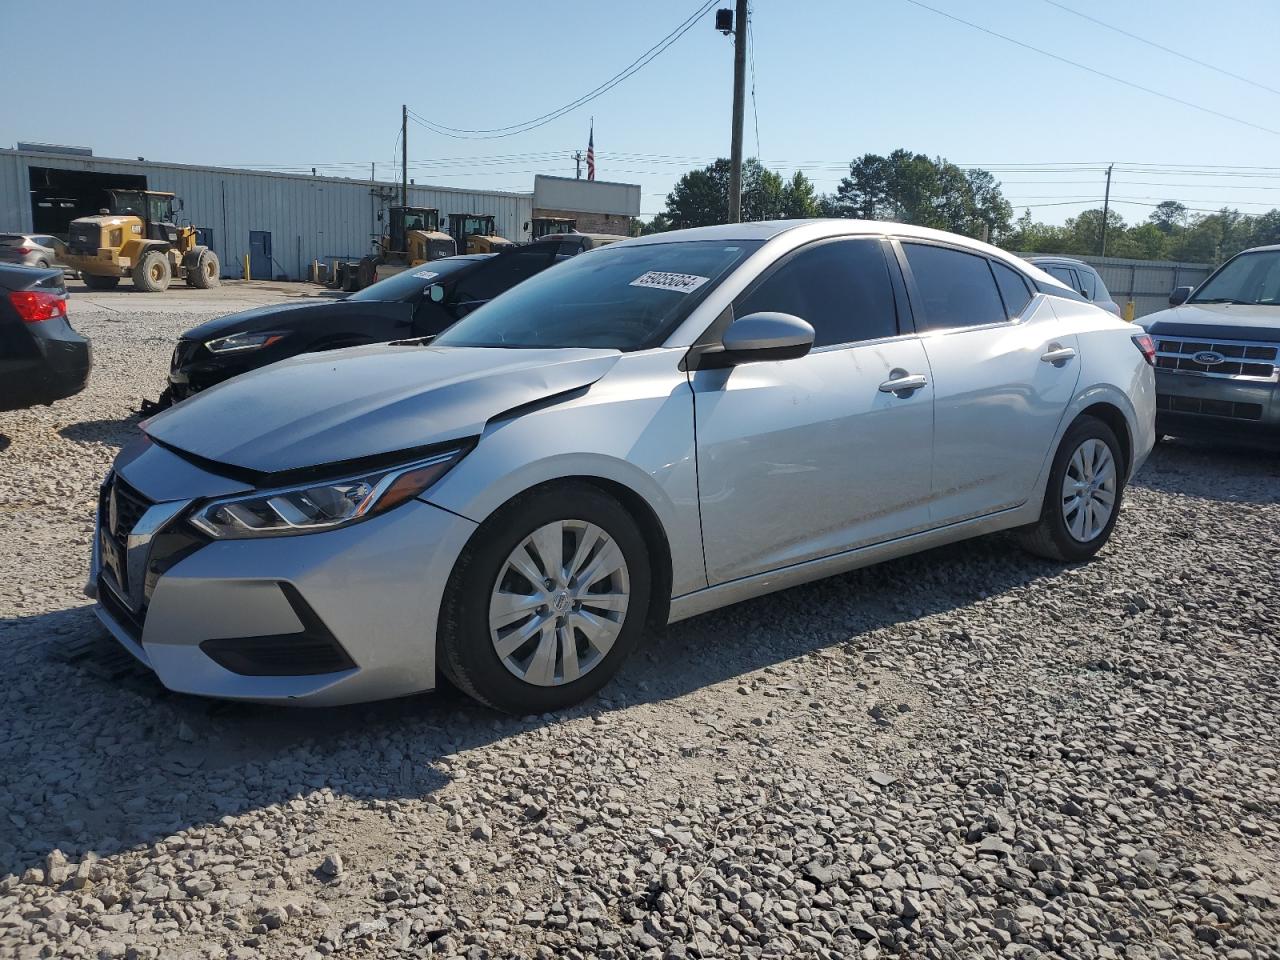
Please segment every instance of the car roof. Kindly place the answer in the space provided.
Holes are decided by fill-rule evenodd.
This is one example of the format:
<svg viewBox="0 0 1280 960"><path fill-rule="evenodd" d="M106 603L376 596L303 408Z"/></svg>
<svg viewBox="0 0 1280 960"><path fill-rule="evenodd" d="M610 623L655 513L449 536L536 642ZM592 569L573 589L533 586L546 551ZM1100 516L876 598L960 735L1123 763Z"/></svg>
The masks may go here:
<svg viewBox="0 0 1280 960"><path fill-rule="evenodd" d="M770 240L793 231L804 231L815 238L826 235L835 236L863 234L884 235L958 243L1006 259L1012 256L1008 252L974 239L935 229L890 221L837 218L816 218L810 219L761 221L700 227L656 233L620 241L617 245L636 245L665 242Z"/></svg>
<svg viewBox="0 0 1280 960"><path fill-rule="evenodd" d="M1271 252L1280 251L1280 244L1272 244L1270 245L1264 245L1245 249L1240 253Z"/></svg>

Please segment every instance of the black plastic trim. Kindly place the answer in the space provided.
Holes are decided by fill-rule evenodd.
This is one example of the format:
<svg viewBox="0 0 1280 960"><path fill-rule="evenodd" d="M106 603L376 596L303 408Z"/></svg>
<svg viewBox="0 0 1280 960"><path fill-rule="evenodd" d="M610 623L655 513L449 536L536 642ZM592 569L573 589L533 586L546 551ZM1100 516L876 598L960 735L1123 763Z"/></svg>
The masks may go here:
<svg viewBox="0 0 1280 960"><path fill-rule="evenodd" d="M303 631L293 634L207 639L199 645L202 652L225 669L243 676L309 676L343 672L354 669L358 666L293 585L279 581L278 586L303 626Z"/></svg>

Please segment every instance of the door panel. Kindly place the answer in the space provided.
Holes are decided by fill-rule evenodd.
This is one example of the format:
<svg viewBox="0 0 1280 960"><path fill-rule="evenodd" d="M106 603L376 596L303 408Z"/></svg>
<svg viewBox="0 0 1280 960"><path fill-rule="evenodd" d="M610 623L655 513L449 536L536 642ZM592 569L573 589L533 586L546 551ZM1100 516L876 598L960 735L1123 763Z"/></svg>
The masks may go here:
<svg viewBox="0 0 1280 960"><path fill-rule="evenodd" d="M1042 296L1022 323L948 332L923 339L933 377L935 405L935 429L932 514L935 525L963 520L1022 504L1027 500L1066 407L1074 394L1080 368L1078 356L1054 363L1041 359L1052 348L1079 350L1075 336L1060 334L1050 301Z"/></svg>
<svg viewBox="0 0 1280 960"><path fill-rule="evenodd" d="M715 584L903 535L928 526L934 395L923 347L915 337L819 350L797 360L748 364L727 370L698 370L689 377L694 391L700 503L708 581ZM881 392L879 385L904 373L926 375L926 385L904 395Z"/></svg>
<svg viewBox="0 0 1280 960"><path fill-rule="evenodd" d="M271 233L267 231L250 231L250 272L253 279L271 279L273 275L272 266Z"/></svg>

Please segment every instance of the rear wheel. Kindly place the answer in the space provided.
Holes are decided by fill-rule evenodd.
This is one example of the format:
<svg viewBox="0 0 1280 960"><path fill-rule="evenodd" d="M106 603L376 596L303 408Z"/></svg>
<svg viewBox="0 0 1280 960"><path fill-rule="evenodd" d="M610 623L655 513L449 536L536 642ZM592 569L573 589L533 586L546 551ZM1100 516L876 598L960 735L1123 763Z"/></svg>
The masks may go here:
<svg viewBox="0 0 1280 960"><path fill-rule="evenodd" d="M211 250L206 249L201 251L193 268L188 270L187 274L189 282L195 287L201 289L207 289L218 286L220 282L220 264L216 254Z"/></svg>
<svg viewBox="0 0 1280 960"><path fill-rule="evenodd" d="M81 277L87 288L94 290L104 290L115 289L119 284L121 278L117 276L106 276L94 275L83 271Z"/></svg>
<svg viewBox="0 0 1280 960"><path fill-rule="evenodd" d="M35 262L34 267L42 269L47 269L50 265L48 261L44 259L40 259Z"/></svg>
<svg viewBox="0 0 1280 960"><path fill-rule="evenodd" d="M438 639L439 662L455 685L481 702L510 713L539 713L560 709L594 694L612 677L639 638L647 615L651 585L649 554L636 522L616 501L589 484L572 483L533 491L504 506L480 527L460 557L448 585Z"/></svg>
<svg viewBox="0 0 1280 960"><path fill-rule="evenodd" d="M168 288L172 279L169 261L165 254L156 250L146 251L132 270L133 287L144 292L162 292Z"/></svg>
<svg viewBox="0 0 1280 960"><path fill-rule="evenodd" d="M1040 521L1020 532L1022 545L1032 553L1057 561L1078 562L1092 558L1109 539L1119 514L1124 487L1124 463L1122 449L1114 433L1106 423L1091 416L1081 416L1066 432L1055 455L1047 486Z"/></svg>

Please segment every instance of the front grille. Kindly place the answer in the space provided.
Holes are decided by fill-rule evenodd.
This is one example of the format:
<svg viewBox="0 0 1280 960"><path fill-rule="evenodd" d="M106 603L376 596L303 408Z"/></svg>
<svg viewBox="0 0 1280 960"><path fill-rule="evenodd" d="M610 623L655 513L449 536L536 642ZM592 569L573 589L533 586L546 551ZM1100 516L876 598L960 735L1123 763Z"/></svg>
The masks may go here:
<svg viewBox="0 0 1280 960"><path fill-rule="evenodd" d="M1156 335L1156 367L1164 372L1198 374L1204 376L1265 382L1276 382L1280 363L1280 344L1229 340L1204 340Z"/></svg>
<svg viewBox="0 0 1280 960"><path fill-rule="evenodd" d="M123 595L127 597L130 588L127 571L128 537L150 505L149 501L122 479L113 475L101 489L99 500L99 528L109 538L116 549L116 555L119 559L118 570L111 570ZM113 498L115 505L114 525L112 519L112 504Z"/></svg>
<svg viewBox="0 0 1280 960"><path fill-rule="evenodd" d="M1263 409L1262 405L1253 403L1236 402L1207 398L1189 397L1161 394L1157 398L1157 408L1168 412L1185 413L1242 420L1257 421L1262 419Z"/></svg>
<svg viewBox="0 0 1280 960"><path fill-rule="evenodd" d="M99 248L100 228L95 224L77 224L73 222L69 228L69 238L68 245L71 251L75 253L96 255Z"/></svg>

